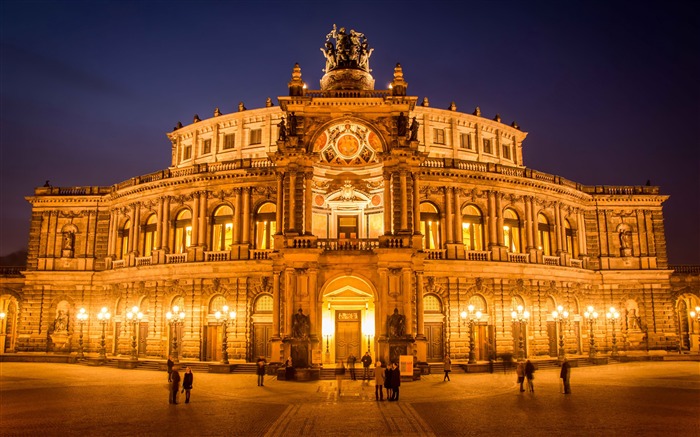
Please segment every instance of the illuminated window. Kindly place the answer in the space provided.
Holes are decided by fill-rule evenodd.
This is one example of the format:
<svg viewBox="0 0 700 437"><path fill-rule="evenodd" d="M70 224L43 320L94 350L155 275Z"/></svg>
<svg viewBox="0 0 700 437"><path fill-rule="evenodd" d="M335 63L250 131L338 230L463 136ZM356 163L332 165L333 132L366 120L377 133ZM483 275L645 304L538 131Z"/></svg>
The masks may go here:
<svg viewBox="0 0 700 437"><path fill-rule="evenodd" d="M547 219L541 212L538 216L538 234L539 244L538 249L543 251L543 255L551 256L552 252L551 247L551 231L549 223Z"/></svg>
<svg viewBox="0 0 700 437"><path fill-rule="evenodd" d="M215 210L213 219L212 236L212 251L220 251L229 250L233 242L233 212L232 208L226 205L222 205Z"/></svg>
<svg viewBox="0 0 700 437"><path fill-rule="evenodd" d="M124 224L122 228L118 232L118 240L117 255L116 253L118 259L124 259L128 253L129 237L130 230L131 224L128 219Z"/></svg>
<svg viewBox="0 0 700 437"><path fill-rule="evenodd" d="M250 140L249 144L253 145L257 144L261 144L262 140L262 129L254 129L250 131Z"/></svg>
<svg viewBox="0 0 700 437"><path fill-rule="evenodd" d="M273 237L276 232L276 207L274 203L268 202L259 207L255 216L255 221L256 243L255 247L258 249L274 249L274 241Z"/></svg>
<svg viewBox="0 0 700 437"><path fill-rule="evenodd" d="M503 144L502 147L502 154L503 158L511 160L511 145L509 144Z"/></svg>
<svg viewBox="0 0 700 437"><path fill-rule="evenodd" d="M191 219L192 217L190 211L186 209L178 213L175 223L175 242L174 253L185 253L187 248L191 245L192 229Z"/></svg>
<svg viewBox="0 0 700 437"><path fill-rule="evenodd" d="M430 294L425 296L423 302L424 308L424 312L429 313L442 313L441 303L437 296Z"/></svg>
<svg viewBox="0 0 700 437"><path fill-rule="evenodd" d="M460 135L460 148L470 150L474 149L473 148L471 139L471 135L467 133L463 133L461 134Z"/></svg>
<svg viewBox="0 0 700 437"><path fill-rule="evenodd" d="M504 222L503 229L504 243L509 252L517 253L521 253L520 230L520 221L518 215L512 209L506 209L504 212Z"/></svg>
<svg viewBox="0 0 700 437"><path fill-rule="evenodd" d="M273 312L273 297L267 294L262 294L255 302L254 309L255 313L266 312Z"/></svg>
<svg viewBox="0 0 700 437"><path fill-rule="evenodd" d="M445 133L444 129L434 129L434 142L437 144L445 144Z"/></svg>
<svg viewBox="0 0 700 437"><path fill-rule="evenodd" d="M565 246L564 250L569 254L573 254L574 248L574 230L572 229L569 221L565 219L564 221L565 233Z"/></svg>
<svg viewBox="0 0 700 437"><path fill-rule="evenodd" d="M228 134L224 135L223 148L223 150L233 149L235 146L235 134L231 133L232 134Z"/></svg>
<svg viewBox="0 0 700 437"><path fill-rule="evenodd" d="M155 249L157 230L157 218L156 214L151 214L148 218L144 227L144 248L143 252L144 256L151 256L154 249Z"/></svg>
<svg viewBox="0 0 700 437"><path fill-rule="evenodd" d="M483 141L483 152L487 154L493 154L492 145L492 141L493 140L484 138Z"/></svg>
<svg viewBox="0 0 700 437"><path fill-rule="evenodd" d="M183 151L183 160L187 160L191 158L192 146L190 145L185 145Z"/></svg>
<svg viewBox="0 0 700 437"><path fill-rule="evenodd" d="M483 250L483 220L482 215L479 209L472 205L467 205L462 211L462 240L466 250Z"/></svg>
<svg viewBox="0 0 700 437"><path fill-rule="evenodd" d="M432 203L424 202L420 206L420 219L421 229L423 236L423 245L424 249L436 249L440 248L440 236L439 227L440 217L437 208Z"/></svg>
<svg viewBox="0 0 700 437"><path fill-rule="evenodd" d="M202 150L202 154L207 154L211 153L211 139L206 139L203 141Z"/></svg>

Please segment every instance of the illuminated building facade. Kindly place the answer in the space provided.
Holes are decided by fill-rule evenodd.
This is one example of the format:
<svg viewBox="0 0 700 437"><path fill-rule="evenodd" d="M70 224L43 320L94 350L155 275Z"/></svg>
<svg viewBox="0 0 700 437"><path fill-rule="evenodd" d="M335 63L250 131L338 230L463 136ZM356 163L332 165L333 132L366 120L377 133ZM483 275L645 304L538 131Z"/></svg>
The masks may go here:
<svg viewBox="0 0 700 437"><path fill-rule="evenodd" d="M298 65L293 66L288 95L255 110L240 104L237 112L200 119L171 131L171 167L105 187L39 187L27 199L32 205L28 265L22 276L2 278L3 340L5 352L76 352L79 334L87 354L98 354L103 331L107 355L163 358L171 354L189 360L281 361L290 355L299 367L329 364L366 351L385 360L412 354L418 362L441 362L447 354L457 360L484 360L501 355L546 356L657 350L698 350L698 324L689 313L700 303L698 281L679 279L668 266L662 205L668 197L653 186L587 186L524 166L525 132L496 118L458 111L454 104L443 110L408 94L401 65L396 66L390 88L376 91L369 67L371 50L362 34L333 29L324 48L326 67L319 90L308 90ZM614 324L605 319L611 305L619 312ZM88 320L81 323L77 317L80 307L87 309ZM96 315L105 306L112 317L101 321ZM586 319L587 306L593 306L599 318ZM185 313L179 323L167 314ZM225 324L216 314L229 316Z"/></svg>

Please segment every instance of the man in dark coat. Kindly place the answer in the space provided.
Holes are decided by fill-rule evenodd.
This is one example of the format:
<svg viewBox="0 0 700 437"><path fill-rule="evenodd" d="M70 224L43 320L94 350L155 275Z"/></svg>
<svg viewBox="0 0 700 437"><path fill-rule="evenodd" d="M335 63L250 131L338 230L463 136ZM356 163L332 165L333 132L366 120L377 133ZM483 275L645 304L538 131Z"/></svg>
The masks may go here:
<svg viewBox="0 0 700 437"><path fill-rule="evenodd" d="M362 358L361 361L363 365L363 369L364 371L363 376L363 380L369 381L370 369L370 365L371 365L373 361L371 356L370 356L369 352L366 352Z"/></svg>
<svg viewBox="0 0 700 437"><path fill-rule="evenodd" d="M356 357L351 353L348 358L347 360L348 366L350 370L350 374L351 380L356 380L355 363L356 365Z"/></svg>
<svg viewBox="0 0 700 437"><path fill-rule="evenodd" d="M168 378L168 382L171 382L171 376L173 368L174 363L171 356L168 356L167 365Z"/></svg>
<svg viewBox="0 0 700 437"><path fill-rule="evenodd" d="M264 386L264 381L265 369L266 361L264 357L260 356L258 359L256 365L257 363L256 373L258 377L258 386Z"/></svg>
<svg viewBox="0 0 700 437"><path fill-rule="evenodd" d="M401 376L399 367L397 363L392 363L392 373L391 377L392 383L392 399L389 400L398 401L399 399L399 390L401 382Z"/></svg>
<svg viewBox="0 0 700 437"><path fill-rule="evenodd" d="M393 395L393 389L392 385L393 375L394 370L393 367L393 363L388 363L387 367L385 371L385 379L384 386L386 389L386 396L388 401L392 401Z"/></svg>
<svg viewBox="0 0 700 437"><path fill-rule="evenodd" d="M570 380L571 368L570 364L565 357L561 365L560 378L562 379L564 391L564 394L571 394L570 385Z"/></svg>
<svg viewBox="0 0 700 437"><path fill-rule="evenodd" d="M177 404L177 396L180 385L181 378L177 367L174 366L172 370L171 377L171 394L170 398L169 403L173 404Z"/></svg>

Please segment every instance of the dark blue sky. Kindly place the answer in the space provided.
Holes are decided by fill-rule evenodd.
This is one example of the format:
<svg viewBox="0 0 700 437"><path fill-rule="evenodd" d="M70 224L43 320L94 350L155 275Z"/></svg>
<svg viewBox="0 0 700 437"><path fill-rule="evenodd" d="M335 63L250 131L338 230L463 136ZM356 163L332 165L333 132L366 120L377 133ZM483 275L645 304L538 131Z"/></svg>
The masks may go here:
<svg viewBox="0 0 700 437"><path fill-rule="evenodd" d="M319 49L333 24L365 33L375 50L370 61L377 88L387 87L396 61L402 64L410 95L429 98L431 106L447 108L453 100L460 111L470 112L479 105L485 118L499 113L505 122L516 121L530 135L524 144L525 166L589 185L643 185L648 179L672 198L664 205L670 263L700 265L700 23L697 2L437 2L147 2L0 1L0 148L0 256L26 247L31 209L24 198L48 178L54 186L109 185L169 166L171 146L165 135L179 120L188 125L196 112L202 119L211 117L215 106L225 113L234 112L240 100L249 108L264 107L265 98L285 95L293 64L300 62L304 81L317 90L325 62Z"/></svg>

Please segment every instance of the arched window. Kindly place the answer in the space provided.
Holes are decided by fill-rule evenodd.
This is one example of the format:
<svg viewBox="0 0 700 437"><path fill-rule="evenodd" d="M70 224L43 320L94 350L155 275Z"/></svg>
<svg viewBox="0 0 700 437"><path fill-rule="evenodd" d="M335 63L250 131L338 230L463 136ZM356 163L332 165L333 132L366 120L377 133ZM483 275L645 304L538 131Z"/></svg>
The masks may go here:
<svg viewBox="0 0 700 437"><path fill-rule="evenodd" d="M151 256L154 249L155 249L157 230L157 218L156 214L151 214L148 218L144 227L144 245L143 252L144 256Z"/></svg>
<svg viewBox="0 0 700 437"><path fill-rule="evenodd" d="M519 218L516 212L511 209L505 209L504 214L503 227L504 243L509 252L517 253L521 253L520 229L521 227Z"/></svg>
<svg viewBox="0 0 700 437"><path fill-rule="evenodd" d="M256 249L274 249L274 241L273 237L276 232L276 207L274 203L268 202L260 206L255 214Z"/></svg>
<svg viewBox="0 0 700 437"><path fill-rule="evenodd" d="M213 218L212 240L212 244L211 246L213 251L220 251L229 250L233 242L233 212L232 208L226 205L222 205L215 210Z"/></svg>
<svg viewBox="0 0 700 437"><path fill-rule="evenodd" d="M475 310L475 311L479 311L483 314L487 313L488 308L487 305L486 300L480 295L474 295L470 297L469 301L469 305L473 305Z"/></svg>
<svg viewBox="0 0 700 437"><path fill-rule="evenodd" d="M217 295L210 301L209 310L209 314L214 314L218 311L222 311L223 313L223 307L227 305L227 301L225 297L221 295Z"/></svg>
<svg viewBox="0 0 700 437"><path fill-rule="evenodd" d="M574 232L568 219L564 219L565 237L565 244L564 251L570 254L574 255Z"/></svg>
<svg viewBox="0 0 700 437"><path fill-rule="evenodd" d="M466 250L474 250L479 251L483 250L483 218L480 210L473 205L469 205L462 209L462 240Z"/></svg>
<svg viewBox="0 0 700 437"><path fill-rule="evenodd" d="M551 247L551 231L549 223L545 215L540 213L538 216L538 236L539 244L538 249L542 251L544 256L551 256L552 252Z"/></svg>
<svg viewBox="0 0 700 437"><path fill-rule="evenodd" d="M125 259L128 253L129 239L131 224L129 220L127 220L122 227L118 232L118 240L117 255L116 253L118 259Z"/></svg>
<svg viewBox="0 0 700 437"><path fill-rule="evenodd" d="M270 314L273 310L273 297L267 294L263 294L255 301L254 311L255 313L270 312Z"/></svg>
<svg viewBox="0 0 700 437"><path fill-rule="evenodd" d="M186 209L179 212L176 217L175 226L175 242L174 253L185 253L187 248L191 245L192 229L191 216L192 218L191 212Z"/></svg>
<svg viewBox="0 0 700 437"><path fill-rule="evenodd" d="M424 296L423 302L424 308L424 312L429 313L442 313L442 308L441 303L437 296L431 294Z"/></svg>
<svg viewBox="0 0 700 437"><path fill-rule="evenodd" d="M432 203L426 202L420 203L420 224L423 237L423 247L426 249L436 249L440 248L439 220L440 220L439 214L437 208Z"/></svg>

